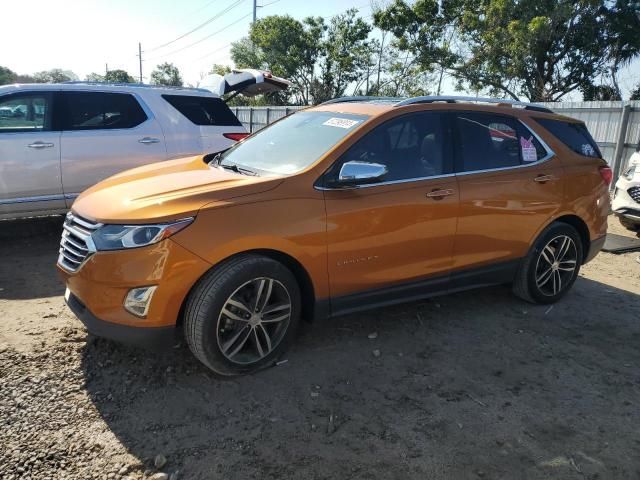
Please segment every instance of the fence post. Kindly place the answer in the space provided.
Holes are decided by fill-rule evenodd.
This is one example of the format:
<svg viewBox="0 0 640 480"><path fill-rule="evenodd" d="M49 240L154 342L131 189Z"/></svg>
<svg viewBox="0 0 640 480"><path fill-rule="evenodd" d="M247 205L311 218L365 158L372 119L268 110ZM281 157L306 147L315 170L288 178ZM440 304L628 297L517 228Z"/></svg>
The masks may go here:
<svg viewBox="0 0 640 480"><path fill-rule="evenodd" d="M627 103L623 106L621 116L620 125L617 137L613 160L613 179L612 186L616 182L621 170L623 166L621 166L627 133L631 109L631 105Z"/></svg>
<svg viewBox="0 0 640 480"><path fill-rule="evenodd" d="M285 116L288 116L289 112L289 110L288 106L285 106Z"/></svg>
<svg viewBox="0 0 640 480"><path fill-rule="evenodd" d="M253 133L253 107L250 107L249 114L249 132L252 133Z"/></svg>
<svg viewBox="0 0 640 480"><path fill-rule="evenodd" d="M266 107L266 125L264 126L268 126L270 123L270 108L268 107Z"/></svg>

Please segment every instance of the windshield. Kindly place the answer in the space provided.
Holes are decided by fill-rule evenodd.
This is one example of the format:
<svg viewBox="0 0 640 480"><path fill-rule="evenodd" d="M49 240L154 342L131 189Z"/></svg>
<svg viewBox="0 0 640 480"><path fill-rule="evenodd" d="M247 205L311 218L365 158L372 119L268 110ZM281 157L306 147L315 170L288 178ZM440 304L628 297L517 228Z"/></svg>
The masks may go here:
<svg viewBox="0 0 640 480"><path fill-rule="evenodd" d="M262 130L253 136L236 145L220 156L220 165L229 167L236 166L242 169L268 175L294 174L306 168L317 160L343 138L356 130L369 116L317 111L296 113Z"/></svg>

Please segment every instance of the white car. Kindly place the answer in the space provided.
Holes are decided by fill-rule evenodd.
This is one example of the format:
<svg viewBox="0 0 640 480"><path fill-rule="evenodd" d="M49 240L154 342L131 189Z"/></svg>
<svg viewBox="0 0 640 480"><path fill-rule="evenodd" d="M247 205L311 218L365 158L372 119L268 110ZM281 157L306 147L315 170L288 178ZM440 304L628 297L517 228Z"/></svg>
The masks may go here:
<svg viewBox="0 0 640 480"><path fill-rule="evenodd" d="M248 133L221 97L225 94L253 95L286 89L287 81L256 70L237 70L224 76L214 75L208 78L208 89L164 87L135 84L118 84L78 82L58 84L27 84L0 86L0 220L47 214L62 213L68 209L77 195L90 186L118 172L153 162L225 150Z"/></svg>
<svg viewBox="0 0 640 480"><path fill-rule="evenodd" d="M627 169L623 173L618 180L615 186L614 197L612 203L612 210L618 217L623 226L629 230L635 232L640 232L640 143L636 151L630 158Z"/></svg>

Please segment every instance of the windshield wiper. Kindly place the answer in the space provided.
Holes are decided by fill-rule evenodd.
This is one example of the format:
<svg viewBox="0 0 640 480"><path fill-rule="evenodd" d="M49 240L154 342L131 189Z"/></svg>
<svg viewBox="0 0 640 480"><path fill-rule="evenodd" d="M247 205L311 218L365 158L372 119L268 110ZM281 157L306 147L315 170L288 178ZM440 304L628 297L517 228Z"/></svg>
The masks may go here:
<svg viewBox="0 0 640 480"><path fill-rule="evenodd" d="M218 165L223 168L234 171L236 173L253 176L257 176L257 172L254 171L243 167L240 167L236 164L222 164L219 160Z"/></svg>

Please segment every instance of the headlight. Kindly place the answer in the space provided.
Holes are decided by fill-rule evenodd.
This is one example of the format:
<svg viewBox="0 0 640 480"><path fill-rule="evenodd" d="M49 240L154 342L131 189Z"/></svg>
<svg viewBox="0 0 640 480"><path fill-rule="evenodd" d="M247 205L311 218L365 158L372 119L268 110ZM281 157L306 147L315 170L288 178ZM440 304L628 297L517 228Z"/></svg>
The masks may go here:
<svg viewBox="0 0 640 480"><path fill-rule="evenodd" d="M183 229L193 222L193 218L187 218L175 222L162 224L134 225L117 225L107 224L101 227L92 234L92 238L97 251L111 250L115 250L141 247L153 244L171 236Z"/></svg>
<svg viewBox="0 0 640 480"><path fill-rule="evenodd" d="M628 180L632 180L634 176L637 171L640 171L640 164L633 164L629 166L629 167L623 174L624 177Z"/></svg>

